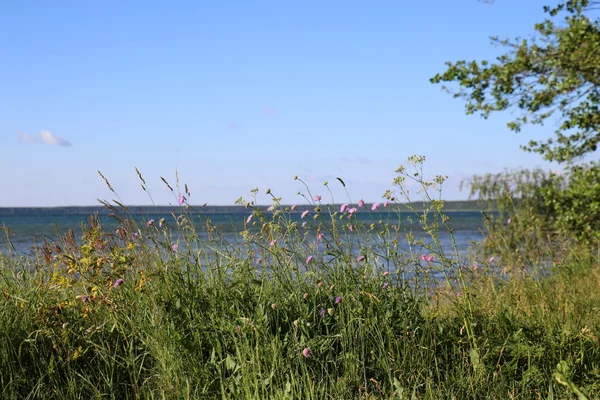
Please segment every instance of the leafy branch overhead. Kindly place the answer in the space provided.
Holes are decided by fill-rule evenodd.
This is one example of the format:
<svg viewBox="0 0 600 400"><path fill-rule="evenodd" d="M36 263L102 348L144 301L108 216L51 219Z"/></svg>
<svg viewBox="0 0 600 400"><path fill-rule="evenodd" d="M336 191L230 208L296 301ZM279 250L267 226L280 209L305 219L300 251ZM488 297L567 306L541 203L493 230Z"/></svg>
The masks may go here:
<svg viewBox="0 0 600 400"><path fill-rule="evenodd" d="M542 154L547 160L567 162L596 150L600 137L600 21L589 17L595 7L599 6L600 2L585 0L570 0L553 7L543 7L547 17L543 22L535 24L536 36L530 39L516 38L512 40L492 37L492 42L508 49L506 53L498 57L495 62L483 61L466 61L448 62L446 71L433 77L431 83L454 83L459 85L458 91L442 86L456 97L466 100L466 114L478 113L486 119L494 111L518 109L517 117L508 123L509 129L519 132L524 124L542 124L548 120L558 122L554 137L541 142L531 141L524 149Z"/></svg>

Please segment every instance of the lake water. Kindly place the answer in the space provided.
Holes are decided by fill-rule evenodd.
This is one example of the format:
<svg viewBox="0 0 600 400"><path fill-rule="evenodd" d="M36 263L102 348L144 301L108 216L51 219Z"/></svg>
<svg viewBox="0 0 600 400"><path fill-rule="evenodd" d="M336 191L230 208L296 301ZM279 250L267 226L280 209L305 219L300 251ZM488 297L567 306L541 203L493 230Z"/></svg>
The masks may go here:
<svg viewBox="0 0 600 400"><path fill-rule="evenodd" d="M47 208L44 212L37 213L13 211L11 215L0 215L0 249L5 250L10 244L18 253L25 254L30 252L32 246L41 244L45 240L55 240L70 229L74 230L76 239L81 236L81 224L87 221L89 214L53 212ZM480 211L445 212L451 218L449 224L453 231L454 239L458 248L462 252L466 252L473 243L483 240L483 220ZM223 236L228 242L235 243L240 239L239 233L243 228L246 219L250 213L246 212L204 214L223 232ZM383 213L359 212L357 216L359 222L364 222L368 224L382 220L391 224L398 223L398 216L393 213ZM417 237L426 236L418 223L418 216L414 213L410 219L410 214L404 213L402 217L402 224L413 232ZM169 223L173 224L174 219L172 215L166 214L133 214L132 216L142 227L149 218L153 218L157 225L160 218L165 218ZM116 220L106 215L100 215L99 218L104 229L108 232L112 232L118 228L119 224ZM444 228L439 235L444 250L449 252L452 248L450 235ZM315 223L312 218L300 219L299 212L291 217L301 223L306 220L310 225ZM198 225L201 231L201 225L198 221Z"/></svg>

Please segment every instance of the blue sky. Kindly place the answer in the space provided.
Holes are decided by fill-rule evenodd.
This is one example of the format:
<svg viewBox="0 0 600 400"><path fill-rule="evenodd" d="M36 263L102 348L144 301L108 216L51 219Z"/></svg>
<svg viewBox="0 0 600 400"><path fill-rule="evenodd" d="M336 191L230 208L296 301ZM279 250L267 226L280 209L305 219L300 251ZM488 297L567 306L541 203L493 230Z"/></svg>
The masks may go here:
<svg viewBox="0 0 600 400"><path fill-rule="evenodd" d="M448 1L315 1L289 2L267 1L92 2L62 1L8 1L0 3L0 206L95 205L98 199L114 198L96 172L100 169L127 204L148 204L152 201L141 188L134 167L142 171L156 205L176 202L159 177L175 184L175 167L191 191L190 203L229 204L259 186L258 202L268 204L267 187L288 204L303 202L297 193L304 188L292 178L300 175L316 193L324 194L322 181L329 181L338 202L346 199L340 187L333 182L338 175L346 181L352 200L378 201L394 180L394 170L413 154L426 155L426 174L450 176L442 196L447 199L466 199L467 193L458 191L458 182L469 175L520 167L556 168L535 155L522 152L518 147L531 139L550 137L553 127L527 128L517 135L504 127L511 115L496 115L488 120L464 114L464 104L428 82L433 75L444 70L444 61L467 59L492 59L503 50L490 45L489 36L513 37L532 34L533 24L544 17L542 8L546 1L497 0L492 6L476 0Z"/></svg>

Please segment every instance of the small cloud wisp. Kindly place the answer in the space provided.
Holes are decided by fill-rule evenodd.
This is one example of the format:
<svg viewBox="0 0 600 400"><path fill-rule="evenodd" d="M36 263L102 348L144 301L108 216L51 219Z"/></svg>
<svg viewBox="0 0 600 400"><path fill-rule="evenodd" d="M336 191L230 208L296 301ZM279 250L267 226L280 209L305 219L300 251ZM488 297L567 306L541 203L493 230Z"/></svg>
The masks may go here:
<svg viewBox="0 0 600 400"><path fill-rule="evenodd" d="M43 142L50 145L54 145L63 147L67 147L71 146L71 143L61 137L57 136L46 130L42 130L39 135L42 141Z"/></svg>

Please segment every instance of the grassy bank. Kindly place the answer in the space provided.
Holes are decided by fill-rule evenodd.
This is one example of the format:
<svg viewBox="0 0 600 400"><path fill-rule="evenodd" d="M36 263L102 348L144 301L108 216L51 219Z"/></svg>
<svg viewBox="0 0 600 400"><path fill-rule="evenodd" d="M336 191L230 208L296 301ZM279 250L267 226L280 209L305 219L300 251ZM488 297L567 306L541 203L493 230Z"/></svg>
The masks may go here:
<svg viewBox="0 0 600 400"><path fill-rule="evenodd" d="M425 212L392 213L388 219L367 226L356 221L355 214L370 211L358 204L335 210L308 192L313 208L297 223L291 216L298 211L274 201L271 215L249 206L239 244L226 243L201 211L184 206L175 209L170 221L153 221L149 215L145 227L132 224L125 209L109 205L120 224L117 232L105 232L94 217L76 236L70 232L38 249L36 257L26 259L7 251L0 255L0 397L4 399L37 398L156 398L179 399L212 398L338 399L361 398L435 399L439 398L558 399L600 398L600 270L592 252L568 245L552 246L552 266L543 270L505 264L499 255L444 253L436 233L447 228L442 203L433 201ZM431 240L417 240L402 223L408 218L421 219ZM426 189L437 188L422 181Z"/></svg>

